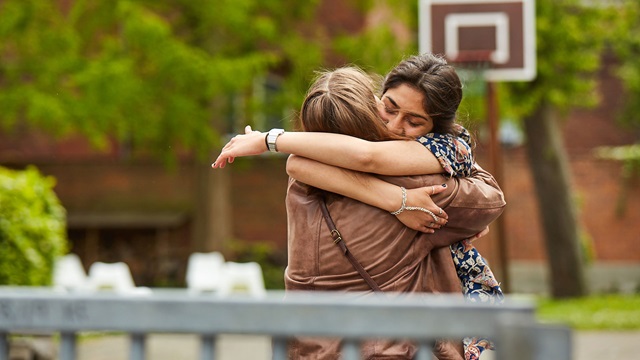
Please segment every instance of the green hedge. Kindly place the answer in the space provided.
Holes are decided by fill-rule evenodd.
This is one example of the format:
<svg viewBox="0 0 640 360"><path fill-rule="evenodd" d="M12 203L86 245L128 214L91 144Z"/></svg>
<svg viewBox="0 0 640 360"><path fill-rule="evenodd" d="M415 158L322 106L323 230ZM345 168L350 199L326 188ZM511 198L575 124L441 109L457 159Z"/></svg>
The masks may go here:
<svg viewBox="0 0 640 360"><path fill-rule="evenodd" d="M51 284L53 263L55 258L66 253L68 246L66 231L66 212L53 190L55 179L51 177L41 175L35 167L29 167L23 171L10 170L6 168L0 167L0 285L27 285L42 286Z"/></svg>

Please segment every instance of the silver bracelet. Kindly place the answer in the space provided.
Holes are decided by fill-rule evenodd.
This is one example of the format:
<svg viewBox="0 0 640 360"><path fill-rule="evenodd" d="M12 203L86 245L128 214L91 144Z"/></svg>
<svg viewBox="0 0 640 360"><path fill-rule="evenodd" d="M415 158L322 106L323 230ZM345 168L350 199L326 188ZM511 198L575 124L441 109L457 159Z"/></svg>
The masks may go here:
<svg viewBox="0 0 640 360"><path fill-rule="evenodd" d="M397 215L403 212L406 208L406 203L407 195L406 190L404 187L400 187L402 192L402 203L401 207L397 210L389 213L393 214L391 215Z"/></svg>
<svg viewBox="0 0 640 360"><path fill-rule="evenodd" d="M404 210L413 211L421 211L427 213L433 218L434 222L436 222L438 221L438 217L431 211L425 208L419 207L414 207L410 206L408 207L404 207Z"/></svg>
<svg viewBox="0 0 640 360"><path fill-rule="evenodd" d="M438 217L431 211L427 209L422 207L406 206L407 194L406 190L404 187L400 187L402 192L402 203L401 207L397 210L389 213L396 216L406 210L409 211L420 211L424 212L428 214L433 218L434 222L438 222Z"/></svg>

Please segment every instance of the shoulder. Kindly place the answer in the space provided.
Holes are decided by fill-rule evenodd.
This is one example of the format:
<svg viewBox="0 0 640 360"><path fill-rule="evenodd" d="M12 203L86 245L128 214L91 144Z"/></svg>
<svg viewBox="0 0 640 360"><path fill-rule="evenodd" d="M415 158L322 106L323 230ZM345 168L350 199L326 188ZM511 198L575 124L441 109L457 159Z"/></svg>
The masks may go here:
<svg viewBox="0 0 640 360"><path fill-rule="evenodd" d="M460 126L462 131L458 135L434 133L430 133L417 139L418 142L424 146L434 154L441 164L444 170L449 176L462 177L468 177L472 174L474 160L471 147L469 144L470 138L468 131Z"/></svg>

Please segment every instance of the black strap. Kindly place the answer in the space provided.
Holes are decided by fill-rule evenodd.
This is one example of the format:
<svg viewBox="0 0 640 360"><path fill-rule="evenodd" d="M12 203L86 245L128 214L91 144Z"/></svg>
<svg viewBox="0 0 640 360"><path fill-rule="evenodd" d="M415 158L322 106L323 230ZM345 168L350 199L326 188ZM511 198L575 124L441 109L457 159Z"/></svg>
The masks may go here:
<svg viewBox="0 0 640 360"><path fill-rule="evenodd" d="M321 197L320 200L321 208L322 212L335 244L340 248L342 252L345 256L351 263L356 270L362 277L372 289L373 291L378 292L382 292L382 291L377 284L357 260L350 252L347 248L342 238L340 233L337 229L330 215L324 198Z"/></svg>

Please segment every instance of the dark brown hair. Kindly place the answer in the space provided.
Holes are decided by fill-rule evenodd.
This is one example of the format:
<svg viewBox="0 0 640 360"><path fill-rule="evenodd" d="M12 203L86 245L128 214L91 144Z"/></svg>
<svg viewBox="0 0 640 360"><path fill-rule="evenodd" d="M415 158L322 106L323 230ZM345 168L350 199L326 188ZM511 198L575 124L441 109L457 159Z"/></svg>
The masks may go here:
<svg viewBox="0 0 640 360"><path fill-rule="evenodd" d="M440 56L428 53L412 56L399 63L385 78L383 84L383 94L390 89L395 88L403 84L408 85L423 93L424 97L423 109L432 120L434 125L432 132L436 133L458 135L459 130L456 124L456 114L462 98L462 84L454 67L448 64L446 60Z"/></svg>

